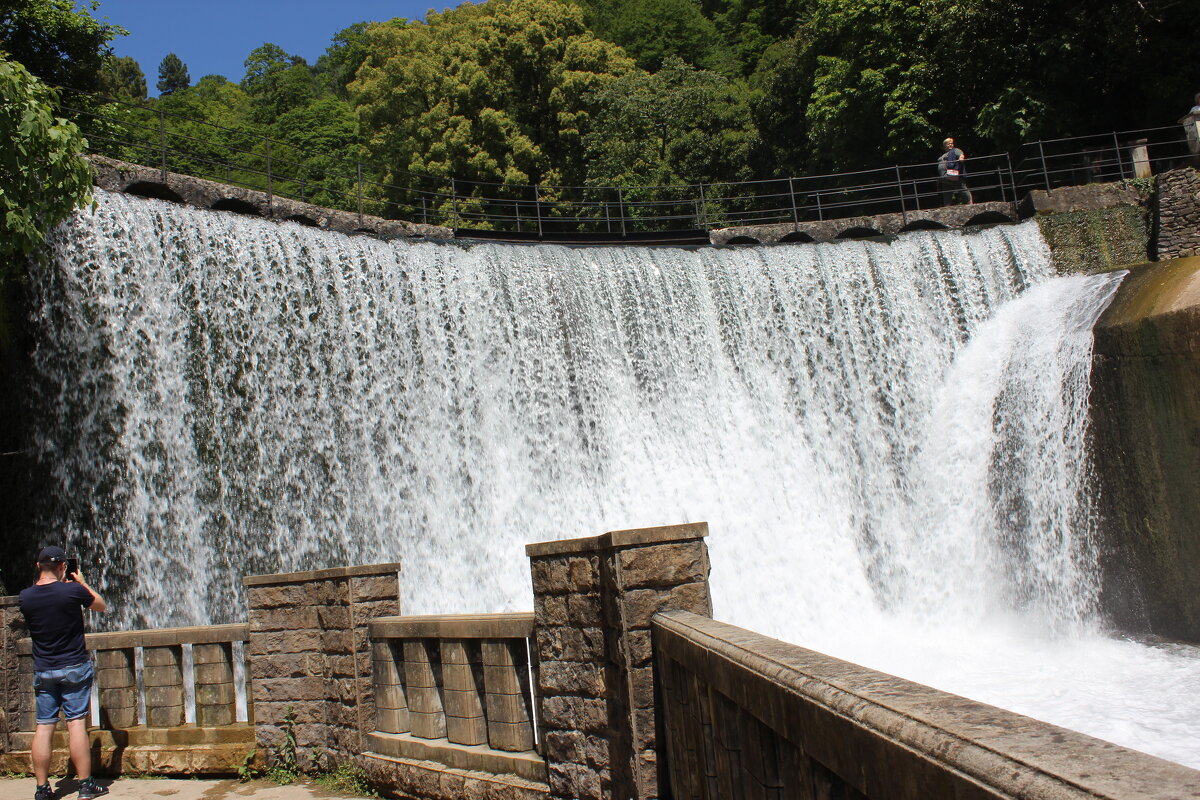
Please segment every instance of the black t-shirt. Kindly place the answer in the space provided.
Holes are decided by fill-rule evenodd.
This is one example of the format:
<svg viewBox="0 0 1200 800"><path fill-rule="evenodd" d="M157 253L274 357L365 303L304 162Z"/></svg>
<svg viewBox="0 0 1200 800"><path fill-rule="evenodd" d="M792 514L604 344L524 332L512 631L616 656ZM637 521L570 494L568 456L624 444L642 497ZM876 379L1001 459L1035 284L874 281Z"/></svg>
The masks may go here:
<svg viewBox="0 0 1200 800"><path fill-rule="evenodd" d="M93 604L92 596L80 583L57 581L52 583L36 584L21 591L19 595L19 605L27 623L32 638L34 670L39 671L58 669L79 664L87 661L82 610Z"/></svg>

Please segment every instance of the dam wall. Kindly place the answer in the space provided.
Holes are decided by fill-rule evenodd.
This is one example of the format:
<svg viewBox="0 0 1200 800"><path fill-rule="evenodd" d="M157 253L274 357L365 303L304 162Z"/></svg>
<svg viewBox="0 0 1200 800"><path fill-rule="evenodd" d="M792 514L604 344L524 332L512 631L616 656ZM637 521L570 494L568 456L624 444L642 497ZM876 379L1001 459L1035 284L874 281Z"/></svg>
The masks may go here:
<svg viewBox="0 0 1200 800"><path fill-rule="evenodd" d="M1120 628L1200 642L1200 451L1200 256L1135 266L1096 325L1090 410L1100 491L1101 536L1105 546L1104 606Z"/></svg>

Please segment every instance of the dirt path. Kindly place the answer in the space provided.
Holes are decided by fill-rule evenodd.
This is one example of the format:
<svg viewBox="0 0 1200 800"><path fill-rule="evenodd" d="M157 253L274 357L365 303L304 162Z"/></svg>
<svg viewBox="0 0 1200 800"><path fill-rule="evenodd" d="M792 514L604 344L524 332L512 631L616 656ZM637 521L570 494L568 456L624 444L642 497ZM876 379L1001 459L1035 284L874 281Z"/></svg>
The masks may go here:
<svg viewBox="0 0 1200 800"><path fill-rule="evenodd" d="M328 800L332 798L347 798L352 796L309 784L297 784L283 786L261 781L242 783L234 779L213 780L169 779L138 779L122 778L117 780L100 779L100 784L110 787L110 793L103 797L115 800L238 800L243 797L258 800ZM0 778L0 800L32 800L35 787L33 778ZM52 779L52 783L58 790L55 800L76 800L75 782Z"/></svg>

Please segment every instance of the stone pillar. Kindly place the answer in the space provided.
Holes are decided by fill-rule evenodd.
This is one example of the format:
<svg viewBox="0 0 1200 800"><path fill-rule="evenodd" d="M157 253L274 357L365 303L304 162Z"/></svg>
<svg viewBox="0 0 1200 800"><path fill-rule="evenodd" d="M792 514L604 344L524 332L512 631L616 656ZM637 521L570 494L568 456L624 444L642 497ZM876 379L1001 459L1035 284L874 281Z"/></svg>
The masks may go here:
<svg viewBox="0 0 1200 800"><path fill-rule="evenodd" d="M18 606L18 598L14 596L0 597L0 752L11 752L10 735L20 731L20 708L22 684L17 647L17 641L28 636L27 628Z"/></svg>
<svg viewBox="0 0 1200 800"><path fill-rule="evenodd" d="M1139 179L1152 177L1152 173L1148 150L1148 144L1146 139L1138 139L1129 149L1129 156L1130 160L1133 165L1134 177Z"/></svg>
<svg viewBox="0 0 1200 800"><path fill-rule="evenodd" d="M1200 112L1193 111L1181 118L1179 121L1184 127L1184 132L1189 151L1193 158L1193 164L1200 155ZM1200 107L1200 99L1197 99L1198 107Z"/></svg>
<svg viewBox="0 0 1200 800"><path fill-rule="evenodd" d="M650 627L651 616L660 611L681 609L711 617L711 602L708 585L707 522L685 525L612 532L596 537L528 545L535 599L535 643L540 666L538 682L540 730L552 798L579 800L648 800L659 796L660 755L657 748L656 689Z"/></svg>
<svg viewBox="0 0 1200 800"><path fill-rule="evenodd" d="M374 728L374 694L368 624L372 618L399 614L399 563L244 578L247 587L249 636L248 652L250 693L253 700L257 746L271 759L277 752L285 734L286 715L292 712L299 764L308 768L315 748L341 757L360 754L365 734Z"/></svg>

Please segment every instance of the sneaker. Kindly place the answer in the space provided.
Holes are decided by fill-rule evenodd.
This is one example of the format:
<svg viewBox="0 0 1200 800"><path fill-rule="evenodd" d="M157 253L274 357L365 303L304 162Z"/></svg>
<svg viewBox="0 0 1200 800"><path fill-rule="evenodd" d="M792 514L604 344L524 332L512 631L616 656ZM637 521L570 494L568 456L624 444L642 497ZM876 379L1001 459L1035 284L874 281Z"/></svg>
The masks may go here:
<svg viewBox="0 0 1200 800"><path fill-rule="evenodd" d="M94 778L90 777L79 782L78 796L79 800L91 800L108 792L108 788L97 784Z"/></svg>
<svg viewBox="0 0 1200 800"><path fill-rule="evenodd" d="M45 783L47 784L37 786L35 793L35 800L54 800L55 796L55 793L50 783Z"/></svg>

